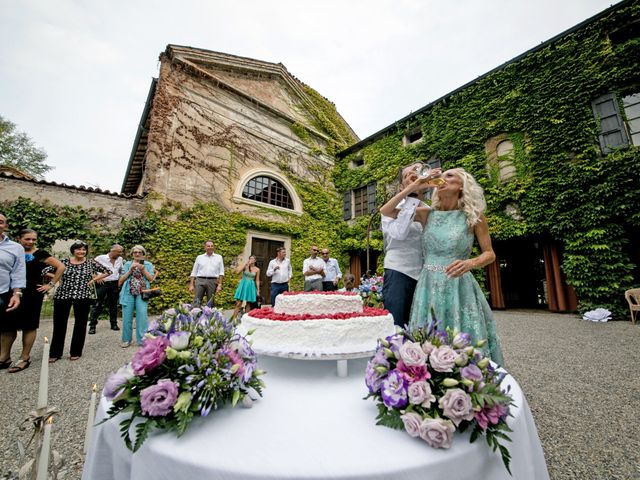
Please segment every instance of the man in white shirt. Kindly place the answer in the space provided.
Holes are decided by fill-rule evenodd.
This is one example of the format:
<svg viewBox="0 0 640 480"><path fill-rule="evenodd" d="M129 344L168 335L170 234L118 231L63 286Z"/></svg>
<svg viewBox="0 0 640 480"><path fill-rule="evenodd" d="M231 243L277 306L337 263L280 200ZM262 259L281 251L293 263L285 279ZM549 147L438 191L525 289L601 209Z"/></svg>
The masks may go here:
<svg viewBox="0 0 640 480"><path fill-rule="evenodd" d="M4 232L8 227L7 219L4 215L0 214L0 322L3 321L7 312L13 311L19 307L22 295L22 291L26 286L26 274L25 253L24 249L19 243L11 241ZM11 334L0 333L0 369L6 369L10 367L12 362L10 358L11 346L15 337L15 332Z"/></svg>
<svg viewBox="0 0 640 480"><path fill-rule="evenodd" d="M95 334L97 325L98 319L106 303L109 313L111 330L120 330L117 323L117 311L119 292L118 281L123 263L123 247L117 244L113 244L108 254L100 255L94 259L106 268L111 272L108 276L101 280L96 280L96 302L92 309L89 326L88 334Z"/></svg>
<svg viewBox="0 0 640 480"><path fill-rule="evenodd" d="M305 276L304 291L322 291L322 281L325 275L325 262L317 256L318 252L318 246L311 246L310 257L309 257L303 261L303 275Z"/></svg>
<svg viewBox="0 0 640 480"><path fill-rule="evenodd" d="M322 287L323 291L336 291L339 279L343 277L337 260L329 257L329 250L325 248L321 252L322 258L325 263L325 276L322 282Z"/></svg>
<svg viewBox="0 0 640 480"><path fill-rule="evenodd" d="M385 308L393 315L395 324L402 327L408 324L414 293L422 267L422 246L423 224L416 220L416 211L429 209L422 201L424 190L417 192L417 199L409 195L414 193L410 186L419 179L416 170L422 164L414 163L400 170L400 192L390 199L380 210L385 253L384 266L383 300Z"/></svg>
<svg viewBox="0 0 640 480"><path fill-rule="evenodd" d="M206 293L207 300L213 307L215 294L221 290L224 273L224 265L222 256L214 253L214 244L211 240L207 240L204 245L205 253L198 256L195 261L190 275L189 292L195 295L191 306L198 307L201 305Z"/></svg>
<svg viewBox="0 0 640 480"><path fill-rule="evenodd" d="M292 269L290 261L286 257L286 249L283 247L279 247L276 252L276 257L270 261L266 272L266 276L271 278L270 291L270 301L271 305L275 305L275 300L278 295L289 290L289 282L292 276Z"/></svg>

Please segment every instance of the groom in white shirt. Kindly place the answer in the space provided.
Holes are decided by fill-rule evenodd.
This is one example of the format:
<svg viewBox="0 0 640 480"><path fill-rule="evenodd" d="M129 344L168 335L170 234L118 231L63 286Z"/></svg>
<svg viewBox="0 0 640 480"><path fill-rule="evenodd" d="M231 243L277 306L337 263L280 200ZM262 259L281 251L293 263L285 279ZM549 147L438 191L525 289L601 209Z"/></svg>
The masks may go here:
<svg viewBox="0 0 640 480"><path fill-rule="evenodd" d="M286 257L286 249L283 247L279 247L276 252L276 257L270 261L266 272L267 277L271 278L270 291L270 301L271 305L275 305L275 300L278 295L289 290L289 282L292 276L292 269L290 261Z"/></svg>

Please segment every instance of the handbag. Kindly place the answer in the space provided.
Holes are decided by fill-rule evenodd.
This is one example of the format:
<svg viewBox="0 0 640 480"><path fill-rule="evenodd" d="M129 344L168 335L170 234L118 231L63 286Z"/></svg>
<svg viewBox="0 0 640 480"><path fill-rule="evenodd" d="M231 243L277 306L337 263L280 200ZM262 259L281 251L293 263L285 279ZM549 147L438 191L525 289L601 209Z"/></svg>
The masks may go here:
<svg viewBox="0 0 640 480"><path fill-rule="evenodd" d="M152 298L162 295L162 292L160 288L155 288L151 289L143 290L141 292L141 296L142 300L148 301Z"/></svg>

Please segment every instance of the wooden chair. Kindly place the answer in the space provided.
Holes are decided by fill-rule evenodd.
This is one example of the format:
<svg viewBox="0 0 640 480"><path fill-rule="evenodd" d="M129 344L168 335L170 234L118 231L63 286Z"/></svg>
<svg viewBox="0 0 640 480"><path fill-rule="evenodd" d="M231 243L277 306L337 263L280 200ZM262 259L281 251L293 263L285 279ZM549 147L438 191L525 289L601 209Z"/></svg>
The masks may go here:
<svg viewBox="0 0 640 480"><path fill-rule="evenodd" d="M630 289L625 292L625 297L629 305L632 323L635 325L638 314L640 311L640 288L636 288L634 289Z"/></svg>

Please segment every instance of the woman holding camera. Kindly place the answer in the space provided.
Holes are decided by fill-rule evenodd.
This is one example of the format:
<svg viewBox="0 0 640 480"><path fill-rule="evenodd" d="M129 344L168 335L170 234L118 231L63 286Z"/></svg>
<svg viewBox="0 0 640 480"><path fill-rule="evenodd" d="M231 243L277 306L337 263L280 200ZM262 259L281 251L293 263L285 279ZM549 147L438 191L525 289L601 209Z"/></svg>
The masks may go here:
<svg viewBox="0 0 640 480"><path fill-rule="evenodd" d="M147 307L147 301L142 298L143 290L148 290L155 277L155 272L153 264L145 259L146 251L142 245L135 245L131 250L132 260L125 262L118 284L121 288L119 302L122 306L123 315L122 330L122 349L131 345L134 312L136 317L136 341L140 346L147 329L148 324Z"/></svg>

